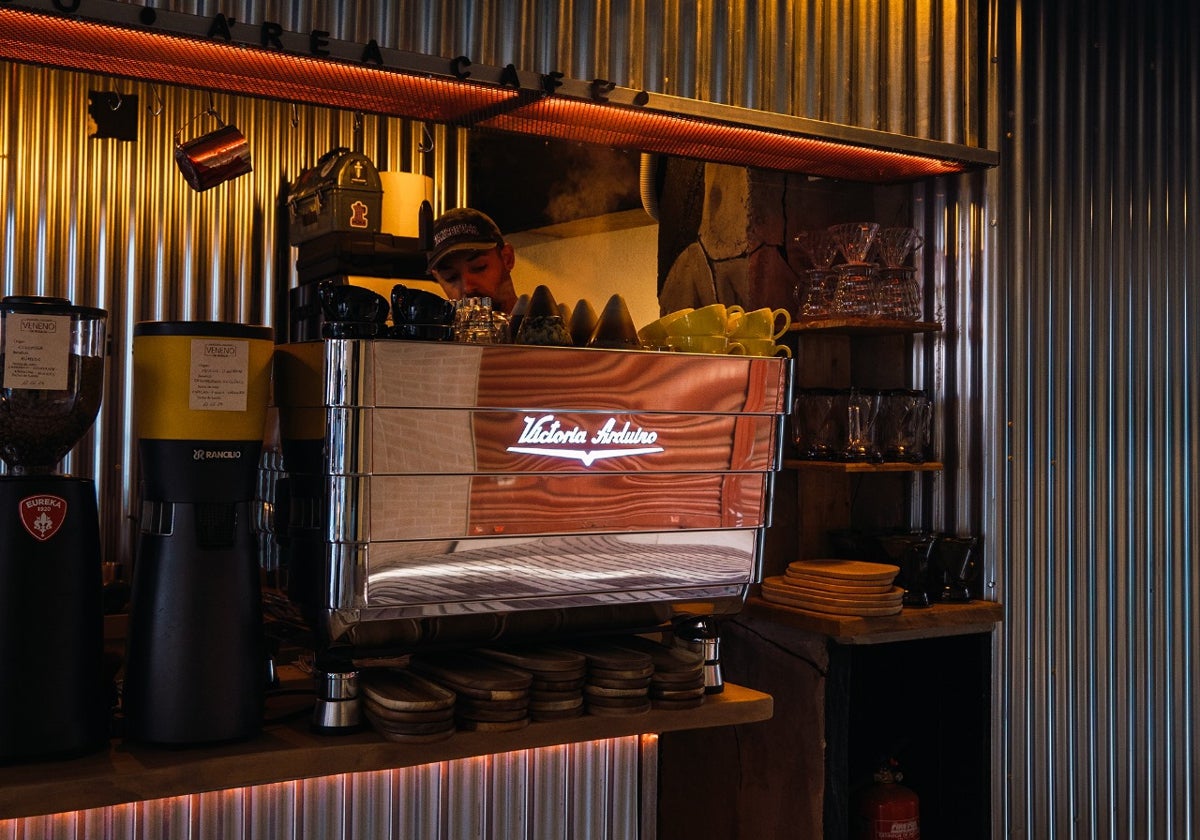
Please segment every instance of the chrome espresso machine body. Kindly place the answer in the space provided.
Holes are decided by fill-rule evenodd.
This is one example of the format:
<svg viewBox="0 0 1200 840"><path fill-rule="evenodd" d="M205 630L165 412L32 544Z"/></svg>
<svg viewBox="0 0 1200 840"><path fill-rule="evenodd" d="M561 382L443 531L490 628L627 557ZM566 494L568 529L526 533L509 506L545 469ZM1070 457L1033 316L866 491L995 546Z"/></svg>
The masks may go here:
<svg viewBox="0 0 1200 840"><path fill-rule="evenodd" d="M276 350L275 385L287 482L285 513L291 593L316 631L318 670L352 669L358 661L440 646L671 627L682 620L709 618L740 610L749 585L759 580L762 545L790 398L790 360L778 358L374 339L334 339L280 345Z"/></svg>

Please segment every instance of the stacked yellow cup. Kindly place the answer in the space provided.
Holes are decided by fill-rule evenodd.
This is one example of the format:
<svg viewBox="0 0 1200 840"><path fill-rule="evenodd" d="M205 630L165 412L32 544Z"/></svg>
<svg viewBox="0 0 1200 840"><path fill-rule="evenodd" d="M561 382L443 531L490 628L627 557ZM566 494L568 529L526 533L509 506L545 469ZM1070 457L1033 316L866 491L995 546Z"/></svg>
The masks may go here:
<svg viewBox="0 0 1200 840"><path fill-rule="evenodd" d="M719 354L745 354L741 343L728 339L730 318L744 314L744 309L739 306L727 306L715 303L689 311L671 318L665 325L666 345L672 350L679 352Z"/></svg>
<svg viewBox="0 0 1200 840"><path fill-rule="evenodd" d="M745 355L762 356L792 356L788 346L775 343L789 328L791 324L790 314L787 310L765 307L732 315L728 318L727 335L729 342L740 344Z"/></svg>

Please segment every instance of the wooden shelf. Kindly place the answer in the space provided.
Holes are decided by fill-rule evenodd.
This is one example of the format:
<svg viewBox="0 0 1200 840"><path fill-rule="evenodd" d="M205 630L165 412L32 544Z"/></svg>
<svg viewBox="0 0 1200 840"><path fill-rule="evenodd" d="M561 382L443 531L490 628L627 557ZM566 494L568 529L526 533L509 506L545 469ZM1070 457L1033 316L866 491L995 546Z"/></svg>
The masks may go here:
<svg viewBox="0 0 1200 840"><path fill-rule="evenodd" d="M824 461L797 459L784 459L782 467L790 469L850 473L884 473L940 471L945 468L942 462L931 461L918 463L900 462L856 462Z"/></svg>
<svg viewBox="0 0 1200 840"><path fill-rule="evenodd" d="M747 611L786 626L825 636L840 644L860 645L989 632L1003 619L1003 608L998 602L976 601L963 604L935 604L926 608L904 608L898 615L882 617L837 616L811 612L768 601L756 593L747 599Z"/></svg>
<svg viewBox="0 0 1200 840"><path fill-rule="evenodd" d="M381 770L570 743L669 731L725 726L768 720L774 712L772 696L726 682L724 692L707 696L701 707L685 710L659 710L623 717L584 716L564 721L533 722L520 731L500 733L459 731L445 741L420 746L387 741L372 730L337 736L312 734L305 719L267 725L259 736L245 742L188 749L160 749L115 741L107 752L64 761L30 763L0 767L0 820L116 805L122 803L336 774ZM297 697L271 698L266 718L297 708Z"/></svg>
<svg viewBox="0 0 1200 840"><path fill-rule="evenodd" d="M790 328L791 332L855 335L890 335L938 332L943 328L939 322L886 320L869 318L849 318L847 319L827 319L793 322Z"/></svg>

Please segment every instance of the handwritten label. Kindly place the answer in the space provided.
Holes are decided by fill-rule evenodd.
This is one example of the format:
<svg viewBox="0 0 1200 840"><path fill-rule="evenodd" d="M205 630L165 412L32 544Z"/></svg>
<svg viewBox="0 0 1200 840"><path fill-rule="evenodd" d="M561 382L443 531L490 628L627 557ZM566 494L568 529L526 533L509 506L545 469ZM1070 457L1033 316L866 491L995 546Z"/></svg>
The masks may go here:
<svg viewBox="0 0 1200 840"><path fill-rule="evenodd" d="M189 399L189 410L199 410L244 412L247 408L249 359L249 342L245 341L200 338L192 340L190 358Z"/></svg>
<svg viewBox="0 0 1200 840"><path fill-rule="evenodd" d="M10 313L5 322L7 333L4 344L3 387L11 388L47 390L66 390L68 386L68 372L72 318L68 315L26 315Z"/></svg>

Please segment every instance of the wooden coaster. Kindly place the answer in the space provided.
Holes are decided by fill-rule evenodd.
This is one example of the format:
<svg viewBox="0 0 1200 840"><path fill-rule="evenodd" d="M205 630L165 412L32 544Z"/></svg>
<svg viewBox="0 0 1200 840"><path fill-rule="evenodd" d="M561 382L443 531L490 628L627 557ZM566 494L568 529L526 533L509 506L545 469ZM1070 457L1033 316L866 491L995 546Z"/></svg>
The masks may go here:
<svg viewBox="0 0 1200 840"><path fill-rule="evenodd" d="M445 687L406 670L365 671L359 680L364 696L373 700L381 707L395 711L426 711L452 708L457 696Z"/></svg>
<svg viewBox="0 0 1200 840"><path fill-rule="evenodd" d="M472 698L465 696L460 696L455 706L455 711L477 709L481 709L493 711L510 711L526 709L530 701L530 695L515 699L482 699Z"/></svg>
<svg viewBox="0 0 1200 840"><path fill-rule="evenodd" d="M837 559L815 559L791 562L787 568L795 572L843 581L871 582L892 581L900 570L898 566L864 561Z"/></svg>
<svg viewBox="0 0 1200 840"><path fill-rule="evenodd" d="M584 694L587 698L628 698L645 697L648 692L648 685L639 687L621 688L612 688L590 685L585 686L583 690Z"/></svg>

